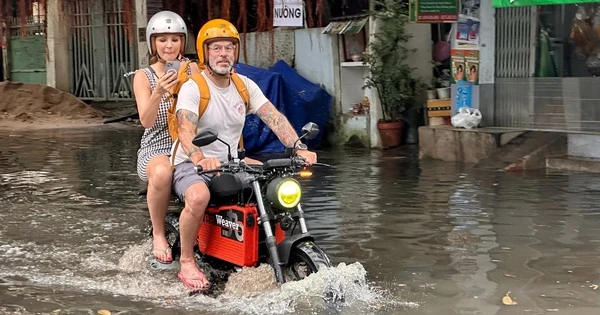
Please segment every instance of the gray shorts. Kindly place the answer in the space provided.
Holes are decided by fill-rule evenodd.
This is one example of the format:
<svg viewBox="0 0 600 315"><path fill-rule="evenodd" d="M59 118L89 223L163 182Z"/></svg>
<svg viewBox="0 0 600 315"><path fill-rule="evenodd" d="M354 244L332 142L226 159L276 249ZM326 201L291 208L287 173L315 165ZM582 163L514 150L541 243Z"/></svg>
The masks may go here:
<svg viewBox="0 0 600 315"><path fill-rule="evenodd" d="M188 188L194 184L201 182L206 184L208 186L214 174L208 174L198 175L194 169L194 164L189 160L179 164L175 166L173 177L173 192L177 195L181 202L185 202L185 193Z"/></svg>

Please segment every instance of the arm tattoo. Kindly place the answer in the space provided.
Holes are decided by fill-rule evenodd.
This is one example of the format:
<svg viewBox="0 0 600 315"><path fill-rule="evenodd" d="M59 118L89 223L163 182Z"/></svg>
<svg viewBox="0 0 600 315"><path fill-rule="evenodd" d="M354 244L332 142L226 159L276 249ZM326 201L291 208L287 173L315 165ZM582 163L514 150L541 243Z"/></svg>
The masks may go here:
<svg viewBox="0 0 600 315"><path fill-rule="evenodd" d="M191 158L192 154L197 152L201 153L201 149L191 143L196 134L198 118L198 115L190 111L181 109L177 111L178 137L181 145L185 153Z"/></svg>
<svg viewBox="0 0 600 315"><path fill-rule="evenodd" d="M296 132L285 116L277 110L271 102L269 102L260 107L256 114L264 123L268 125L271 129L277 136L282 143L287 147L291 147L295 144L293 143L299 138Z"/></svg>

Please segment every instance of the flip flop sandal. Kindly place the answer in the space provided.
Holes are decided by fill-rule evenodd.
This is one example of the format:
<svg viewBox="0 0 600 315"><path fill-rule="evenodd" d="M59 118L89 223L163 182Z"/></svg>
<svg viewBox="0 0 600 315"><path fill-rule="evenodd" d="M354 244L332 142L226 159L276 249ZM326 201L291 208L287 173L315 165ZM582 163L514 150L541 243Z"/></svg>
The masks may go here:
<svg viewBox="0 0 600 315"><path fill-rule="evenodd" d="M163 253L167 256L171 255L172 256L171 250L171 249L169 246L167 249L153 248L153 255L156 260L157 261L163 264L169 264L173 262L173 260L171 256L171 260L162 260L157 257L156 252Z"/></svg>
<svg viewBox="0 0 600 315"><path fill-rule="evenodd" d="M210 284L209 282L206 286L200 287L196 287L193 285L195 281L203 282L203 279L199 277L195 278L191 277L184 277L182 273L178 271L178 277L186 287L187 287L194 292L200 292L208 290L210 288Z"/></svg>

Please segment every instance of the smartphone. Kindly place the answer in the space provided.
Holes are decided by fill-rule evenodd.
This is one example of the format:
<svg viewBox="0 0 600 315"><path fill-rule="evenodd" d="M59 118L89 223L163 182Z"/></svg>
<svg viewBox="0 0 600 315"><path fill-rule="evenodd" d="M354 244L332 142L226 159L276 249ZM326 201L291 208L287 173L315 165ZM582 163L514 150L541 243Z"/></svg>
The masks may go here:
<svg viewBox="0 0 600 315"><path fill-rule="evenodd" d="M174 61L166 61L165 66L165 75L169 74L169 72L175 72L175 74L177 74L179 70L180 66L180 61L176 61L178 60Z"/></svg>

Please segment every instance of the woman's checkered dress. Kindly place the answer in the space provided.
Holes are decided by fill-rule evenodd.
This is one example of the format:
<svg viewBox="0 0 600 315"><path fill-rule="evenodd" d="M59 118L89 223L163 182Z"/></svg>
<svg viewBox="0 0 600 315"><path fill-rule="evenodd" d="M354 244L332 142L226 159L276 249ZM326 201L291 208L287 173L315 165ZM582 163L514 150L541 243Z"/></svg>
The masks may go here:
<svg viewBox="0 0 600 315"><path fill-rule="evenodd" d="M168 132L167 117L168 110L172 104L172 100L166 101L168 93L165 93L162 97L160 102L156 120L154 124L151 128L146 128L141 139L141 144L138 151L137 170L139 178L147 183L148 179L146 175L146 168L150 160L157 155L165 155L170 156L172 144L173 143ZM156 87L156 77L149 67L141 70L147 75L152 92ZM191 75L191 69L187 68L188 75ZM182 63L185 59L181 59Z"/></svg>

